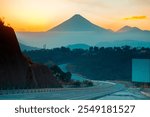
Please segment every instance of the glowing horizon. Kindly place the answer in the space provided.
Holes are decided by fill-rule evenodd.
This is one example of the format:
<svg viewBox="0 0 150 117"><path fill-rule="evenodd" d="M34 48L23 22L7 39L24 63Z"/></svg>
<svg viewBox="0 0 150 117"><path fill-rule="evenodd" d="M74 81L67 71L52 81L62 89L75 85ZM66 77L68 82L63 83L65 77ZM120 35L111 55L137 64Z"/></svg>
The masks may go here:
<svg viewBox="0 0 150 117"><path fill-rule="evenodd" d="M123 1L117 0L81 0L28 0L0 0L0 17L4 17L5 18L5 22L11 26L16 30L14 31L24 31L37 32L46 31L54 27L73 16L75 14L79 14L86 18L93 23L101 27L115 31L126 25L134 27L137 27L144 30L150 30L150 12L149 14L150 8L150 0L129 0L131 1L125 0L121 0Z"/></svg>

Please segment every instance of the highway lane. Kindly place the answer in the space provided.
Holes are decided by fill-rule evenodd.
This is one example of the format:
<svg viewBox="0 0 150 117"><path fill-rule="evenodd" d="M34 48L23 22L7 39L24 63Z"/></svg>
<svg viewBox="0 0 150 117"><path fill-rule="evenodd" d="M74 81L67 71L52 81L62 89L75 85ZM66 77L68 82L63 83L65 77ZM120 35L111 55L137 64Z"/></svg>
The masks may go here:
<svg viewBox="0 0 150 117"><path fill-rule="evenodd" d="M22 93L10 94L6 94L0 95L0 100L21 100L141 100L150 99L150 98L147 97L141 94L139 89L135 88L128 88L121 84L109 82L101 81L94 81L95 86L91 87L81 88L67 88L51 89L47 89L50 91L46 92L34 92L34 91L30 93Z"/></svg>
<svg viewBox="0 0 150 117"><path fill-rule="evenodd" d="M122 91L111 94L100 98L97 100L150 100L150 97L147 96L142 94L140 89L138 88L127 88L127 89Z"/></svg>
<svg viewBox="0 0 150 117"><path fill-rule="evenodd" d="M56 89L52 91L48 92L25 93L13 94L0 95L0 99L6 99L23 100L92 100L92 99L94 100L111 94L125 89L125 87L124 86L120 84L116 84L106 83L99 82L99 85L97 82L97 85L93 87L83 88L68 88Z"/></svg>

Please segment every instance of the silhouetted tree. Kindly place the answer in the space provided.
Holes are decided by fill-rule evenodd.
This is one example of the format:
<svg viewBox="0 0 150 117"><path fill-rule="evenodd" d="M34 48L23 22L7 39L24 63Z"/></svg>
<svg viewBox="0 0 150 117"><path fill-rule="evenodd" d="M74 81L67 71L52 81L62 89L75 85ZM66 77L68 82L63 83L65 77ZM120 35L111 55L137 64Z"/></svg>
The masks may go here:
<svg viewBox="0 0 150 117"><path fill-rule="evenodd" d="M51 68L50 68L53 74L57 79L62 81L65 82L69 82L71 80L71 76L72 76L70 72L66 72L66 73L61 70L57 65L53 65L55 66L51 66Z"/></svg>
<svg viewBox="0 0 150 117"><path fill-rule="evenodd" d="M80 87L81 86L81 82L80 81L76 81L72 83L74 84L73 85L77 86L75 87Z"/></svg>
<svg viewBox="0 0 150 117"><path fill-rule="evenodd" d="M0 20L0 27L4 26L4 21L1 17Z"/></svg>
<svg viewBox="0 0 150 117"><path fill-rule="evenodd" d="M71 75L72 77L71 72L67 72L65 75L65 81L68 82L71 80Z"/></svg>

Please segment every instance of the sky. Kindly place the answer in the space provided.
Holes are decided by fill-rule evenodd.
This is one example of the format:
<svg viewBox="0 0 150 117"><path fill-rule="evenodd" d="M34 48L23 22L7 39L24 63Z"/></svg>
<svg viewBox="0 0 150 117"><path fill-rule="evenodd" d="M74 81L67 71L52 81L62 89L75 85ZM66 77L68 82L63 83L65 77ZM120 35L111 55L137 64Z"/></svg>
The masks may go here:
<svg viewBox="0 0 150 117"><path fill-rule="evenodd" d="M35 32L46 31L68 19L74 15L79 14L91 21L93 23L97 25L107 29L111 29L115 31L126 25L134 27L137 27L144 30L150 30L150 0L0 0L0 17L5 21L7 25L9 25L15 29L15 31L24 31Z"/></svg>

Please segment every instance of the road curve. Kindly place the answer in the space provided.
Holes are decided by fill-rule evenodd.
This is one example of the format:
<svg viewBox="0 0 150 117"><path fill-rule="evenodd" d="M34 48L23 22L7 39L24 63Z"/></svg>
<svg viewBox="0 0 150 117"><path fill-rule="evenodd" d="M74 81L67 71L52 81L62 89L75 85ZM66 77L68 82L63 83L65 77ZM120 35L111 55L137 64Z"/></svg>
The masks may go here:
<svg viewBox="0 0 150 117"><path fill-rule="evenodd" d="M52 91L48 92L25 93L11 94L0 95L0 99L3 100L3 99L5 100L9 99L8 100L12 99L13 100L20 100L18 99L25 100L94 100L111 94L125 89L125 87L123 85L119 84L114 84L102 82L97 83L97 85L92 87L82 88L68 88L56 89Z"/></svg>

